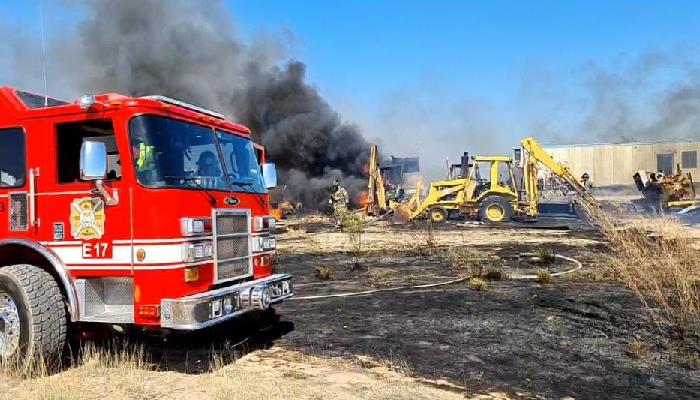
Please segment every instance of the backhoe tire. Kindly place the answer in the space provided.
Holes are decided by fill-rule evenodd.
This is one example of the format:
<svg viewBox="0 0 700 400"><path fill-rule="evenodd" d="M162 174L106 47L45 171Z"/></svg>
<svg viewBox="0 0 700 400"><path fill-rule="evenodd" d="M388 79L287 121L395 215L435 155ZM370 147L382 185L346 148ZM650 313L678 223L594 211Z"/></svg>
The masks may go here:
<svg viewBox="0 0 700 400"><path fill-rule="evenodd" d="M510 221L513 216L513 207L511 202L504 198L499 196L489 196L480 203L479 210L479 218L481 221L494 222L501 222Z"/></svg>
<svg viewBox="0 0 700 400"><path fill-rule="evenodd" d="M66 340L67 319L64 298L56 281L47 271L32 265L22 264L0 268L0 360L5 364L31 374L36 371L53 370L60 365L60 359Z"/></svg>
<svg viewBox="0 0 700 400"><path fill-rule="evenodd" d="M430 219L433 223L442 223L446 221L448 216L448 214L446 210L442 208L438 207L433 207L435 208L431 208L428 212L428 215Z"/></svg>

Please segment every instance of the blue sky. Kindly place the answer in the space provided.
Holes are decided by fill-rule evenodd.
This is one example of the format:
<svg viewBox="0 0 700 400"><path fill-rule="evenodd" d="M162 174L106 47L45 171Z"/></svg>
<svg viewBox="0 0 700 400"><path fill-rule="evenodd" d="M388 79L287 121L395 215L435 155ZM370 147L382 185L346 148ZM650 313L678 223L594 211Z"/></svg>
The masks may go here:
<svg viewBox="0 0 700 400"><path fill-rule="evenodd" d="M650 1L646 0L588 1L521 0L517 1L409 1L297 1L223 0L232 13L237 34L249 40L261 34L282 37L291 57L307 63L309 79L348 122L357 123L371 140L376 140L391 151L435 159L454 158L464 150L505 154L523 136L541 135L545 141L584 142L594 140L586 136L587 129L624 135L627 126L618 121L650 118L662 104L665 91L699 78L700 1ZM0 14L6 26L24 26L28 35L38 37L38 1L0 0ZM48 40L82 17L80 8L66 7L60 0L43 0ZM9 80L11 64L0 56L0 82ZM598 121L598 114L615 114L616 121Z"/></svg>
<svg viewBox="0 0 700 400"><path fill-rule="evenodd" d="M309 77L348 120L358 122L369 136L395 152L419 154L435 172L446 156L455 159L463 150L505 154L525 136L535 135L545 141L581 142L615 140L605 136L619 125L617 121L598 121L597 114L610 112L617 119L625 119L624 110L631 109L629 119L643 120L653 114L667 88L688 80L688 69L697 68L700 32L700 1L551 1L316 1L257 1L233 0L228 3L235 13L237 26L246 36L261 31L293 31L292 54L309 64ZM647 58L665 58L647 71L640 72ZM610 78L610 85L603 81L595 91L590 87L602 77ZM589 130L604 132L594 139L586 134ZM629 136L623 127L615 136Z"/></svg>
<svg viewBox="0 0 700 400"><path fill-rule="evenodd" d="M471 96L481 96L505 102L518 80L518 72L524 65L535 64L559 72L569 71L590 60L613 65L621 56L688 43L696 43L700 35L700 2L694 1L424 1L269 1L229 0L240 30L248 34L255 31L289 29L301 40L296 53L309 64L310 78L331 95L357 95L370 103L388 91L404 87L429 76L448 80L455 90Z"/></svg>

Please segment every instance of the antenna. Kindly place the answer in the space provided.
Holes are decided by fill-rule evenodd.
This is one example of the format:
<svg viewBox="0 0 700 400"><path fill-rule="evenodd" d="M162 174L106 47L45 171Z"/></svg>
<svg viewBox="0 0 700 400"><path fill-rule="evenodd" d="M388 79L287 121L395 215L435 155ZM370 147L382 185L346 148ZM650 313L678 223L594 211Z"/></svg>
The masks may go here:
<svg viewBox="0 0 700 400"><path fill-rule="evenodd" d="M48 107L48 93L47 70L46 54L45 45L44 18L43 17L43 0L39 0L40 23L41 33L42 56L43 68L44 92L44 107Z"/></svg>

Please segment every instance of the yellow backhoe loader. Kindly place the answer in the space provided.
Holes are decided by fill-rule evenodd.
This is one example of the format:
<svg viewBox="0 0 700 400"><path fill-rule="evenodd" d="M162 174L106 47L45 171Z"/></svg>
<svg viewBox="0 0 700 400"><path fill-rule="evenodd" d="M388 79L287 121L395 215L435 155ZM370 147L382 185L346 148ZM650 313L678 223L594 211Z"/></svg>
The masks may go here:
<svg viewBox="0 0 700 400"><path fill-rule="evenodd" d="M539 193L538 180L538 167L544 167L576 193L581 200L597 206L597 201L587 192L584 179L576 177L567 166L558 162L545 152L534 138L527 138L521 141L521 168L515 167L513 158L506 156L483 156L463 157L459 175L444 181L431 182L426 196L421 198L418 190L412 204L401 207L409 219L428 217L434 222L443 222L456 213L478 218L483 221L498 222L510 220L514 217L534 218L538 216Z"/></svg>

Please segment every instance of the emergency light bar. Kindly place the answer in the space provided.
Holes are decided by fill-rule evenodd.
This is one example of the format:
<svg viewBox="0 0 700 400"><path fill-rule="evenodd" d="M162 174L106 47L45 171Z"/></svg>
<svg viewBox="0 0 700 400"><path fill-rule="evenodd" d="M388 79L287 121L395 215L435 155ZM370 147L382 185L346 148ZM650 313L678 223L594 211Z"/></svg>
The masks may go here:
<svg viewBox="0 0 700 400"><path fill-rule="evenodd" d="M142 96L141 98L159 101L165 103L173 105L187 109L207 115L220 119L225 119L225 116L223 114L200 107L161 95L151 95L147 96Z"/></svg>

